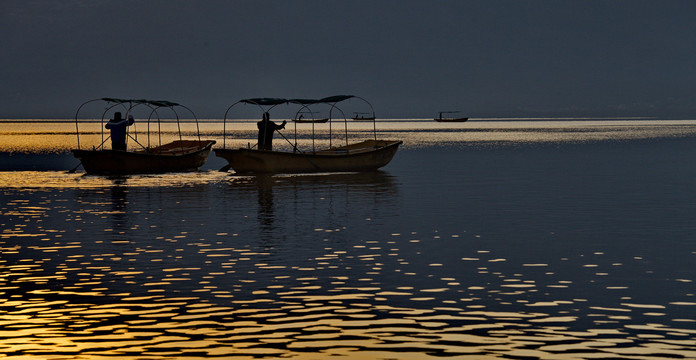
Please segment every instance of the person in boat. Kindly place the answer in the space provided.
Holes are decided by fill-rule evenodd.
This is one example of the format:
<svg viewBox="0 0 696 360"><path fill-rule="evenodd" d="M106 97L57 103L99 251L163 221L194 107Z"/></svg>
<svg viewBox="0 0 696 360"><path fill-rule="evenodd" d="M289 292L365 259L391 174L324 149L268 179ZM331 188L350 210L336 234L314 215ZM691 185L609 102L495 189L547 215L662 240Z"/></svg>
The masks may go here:
<svg viewBox="0 0 696 360"><path fill-rule="evenodd" d="M127 120L122 118L121 112L114 112L114 118L108 121L105 127L110 130L110 134L112 145L112 150L120 150L124 151L127 149L126 142L126 128L134 123L134 118L130 114Z"/></svg>
<svg viewBox="0 0 696 360"><path fill-rule="evenodd" d="M270 116L268 112L264 112L263 116L261 121L257 122L257 126L259 130L258 139L258 150L272 150L273 133L277 130L284 129L287 121L283 121L281 125L278 125L270 120Z"/></svg>

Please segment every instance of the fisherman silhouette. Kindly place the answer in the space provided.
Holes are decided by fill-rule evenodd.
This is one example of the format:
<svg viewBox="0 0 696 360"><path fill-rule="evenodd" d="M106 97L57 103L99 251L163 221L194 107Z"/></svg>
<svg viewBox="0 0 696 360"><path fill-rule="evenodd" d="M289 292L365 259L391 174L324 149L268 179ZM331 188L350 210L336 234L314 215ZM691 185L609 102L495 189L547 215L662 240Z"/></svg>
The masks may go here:
<svg viewBox="0 0 696 360"><path fill-rule="evenodd" d="M263 116L261 121L257 122L257 126L259 130L258 139L258 149L271 151L272 149L273 133L277 130L284 129L287 121L283 121L281 125L278 125L270 120L270 116L268 112L264 112Z"/></svg>
<svg viewBox="0 0 696 360"><path fill-rule="evenodd" d="M110 134L112 145L112 149L115 150L125 151L127 149L126 142L126 128L134 123L134 119L132 115L126 120L121 117L122 116L120 112L114 112L114 118L108 121L105 127L110 130Z"/></svg>

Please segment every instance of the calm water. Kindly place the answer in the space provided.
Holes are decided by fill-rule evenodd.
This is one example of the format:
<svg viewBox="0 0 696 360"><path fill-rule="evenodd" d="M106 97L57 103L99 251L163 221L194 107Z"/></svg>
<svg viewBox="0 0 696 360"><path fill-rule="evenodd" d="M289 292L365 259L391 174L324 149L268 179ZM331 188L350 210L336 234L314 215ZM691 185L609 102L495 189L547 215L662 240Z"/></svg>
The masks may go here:
<svg viewBox="0 0 696 360"><path fill-rule="evenodd" d="M603 120L555 121L497 119L442 126L422 121L387 122L379 125L380 137L406 141L390 165L375 173L248 177L215 171L225 164L213 156L201 173L109 178L65 173L77 163L68 155L53 154L75 145L44 139L71 135L61 124L50 124L42 135L19 124L0 124L0 150L15 152L0 156L2 170L0 182L0 354L13 358L90 359L257 358L470 359L635 359L696 358L696 166L696 121ZM233 145L245 144L253 138L253 129L242 128ZM220 141L218 124L208 124L204 134ZM304 145L310 146L306 132L299 135Z"/></svg>

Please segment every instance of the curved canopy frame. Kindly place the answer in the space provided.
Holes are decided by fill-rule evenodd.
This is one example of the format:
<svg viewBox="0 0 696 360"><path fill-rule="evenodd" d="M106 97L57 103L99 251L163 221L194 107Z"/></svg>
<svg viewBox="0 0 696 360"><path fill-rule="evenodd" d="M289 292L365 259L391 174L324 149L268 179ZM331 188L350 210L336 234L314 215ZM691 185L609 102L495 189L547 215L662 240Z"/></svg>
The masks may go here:
<svg viewBox="0 0 696 360"><path fill-rule="evenodd" d="M262 113L268 112L272 109L278 105L284 104L288 102L288 99L276 98L252 98L248 99L243 99L236 102L231 105L226 109L223 119L223 150L226 146L226 123L227 117L229 113L232 108L239 104L243 104L252 105L258 106Z"/></svg>
<svg viewBox="0 0 696 360"><path fill-rule="evenodd" d="M83 103L78 107L75 116L75 121L78 149L81 149L79 125L80 112L85 105L98 101L102 101L107 103L101 117L101 127L102 143L95 149L102 149L104 144L108 138L105 139L104 130L104 121L107 113L115 107L121 106L125 114L125 119L137 106L145 106L151 109L147 123L147 147L137 141L137 131L134 136L128 135L132 139L145 150L149 149L151 145L150 137L151 133L150 128L151 121L153 120L153 115L157 117L159 141L159 145L162 145L161 140L161 120L158 110L164 108L170 109L175 116L180 140L182 139L180 120L179 113L174 109L179 107L189 112L195 121L197 133L198 141L201 142L200 131L198 120L194 112L189 108L180 104L164 100L129 99L111 98L104 97L90 100Z"/></svg>
<svg viewBox="0 0 696 360"><path fill-rule="evenodd" d="M338 108L337 103L354 98L361 100L369 106L372 114L373 124L373 134L376 141L376 129L375 112L372 104L365 99L361 97L353 95L335 95L318 99L302 99L296 98L292 99L276 98L257 98L243 99L236 102L231 105L226 109L223 119L223 148L226 148L226 123L227 117L231 109L239 104L257 105L262 112L268 112L278 105L291 103L290 104L302 105L295 115L295 120L301 112L308 110L311 112L310 106L318 104L326 104L330 106L329 113L329 145L331 148L332 136L332 122L334 109L338 111L343 118L344 122L345 135L346 145L348 145L348 140L347 119L342 110ZM297 122L295 122L295 138L294 151L298 151L297 146ZM314 122L312 122L312 151L314 151Z"/></svg>
<svg viewBox="0 0 696 360"><path fill-rule="evenodd" d="M329 147L331 147L332 142L333 138L332 131L332 125L334 118L333 114L335 109L339 111L346 126L345 130L346 132L346 143L348 138L347 135L347 119L345 115L341 109L337 107L335 103L333 105L332 103L320 102L313 100L311 102L303 99L303 102L294 102L302 105L302 107L296 112L295 117L296 121L300 113L310 113L312 117L312 121L310 121L312 128L312 152L316 151L315 150L315 126L314 111L309 107L317 104L324 104L329 106L329 115L327 121L329 125ZM294 147L296 151L297 148L297 120L295 124L295 142Z"/></svg>

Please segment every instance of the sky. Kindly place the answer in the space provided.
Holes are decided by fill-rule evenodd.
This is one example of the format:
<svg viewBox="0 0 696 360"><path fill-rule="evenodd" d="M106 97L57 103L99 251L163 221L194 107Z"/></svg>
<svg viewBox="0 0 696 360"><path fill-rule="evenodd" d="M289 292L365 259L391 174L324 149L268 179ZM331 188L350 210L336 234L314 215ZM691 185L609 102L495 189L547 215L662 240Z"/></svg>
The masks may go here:
<svg viewBox="0 0 696 360"><path fill-rule="evenodd" d="M379 118L433 117L441 110L458 110L470 117L609 116L644 116L696 119L696 1L659 0L553 1L489 0L446 0L252 1L177 1L0 0L0 118L71 118L82 101L103 97L164 99L188 105L199 118L222 118L227 107L240 99L258 97L317 98L340 94L359 95L372 103Z"/></svg>

